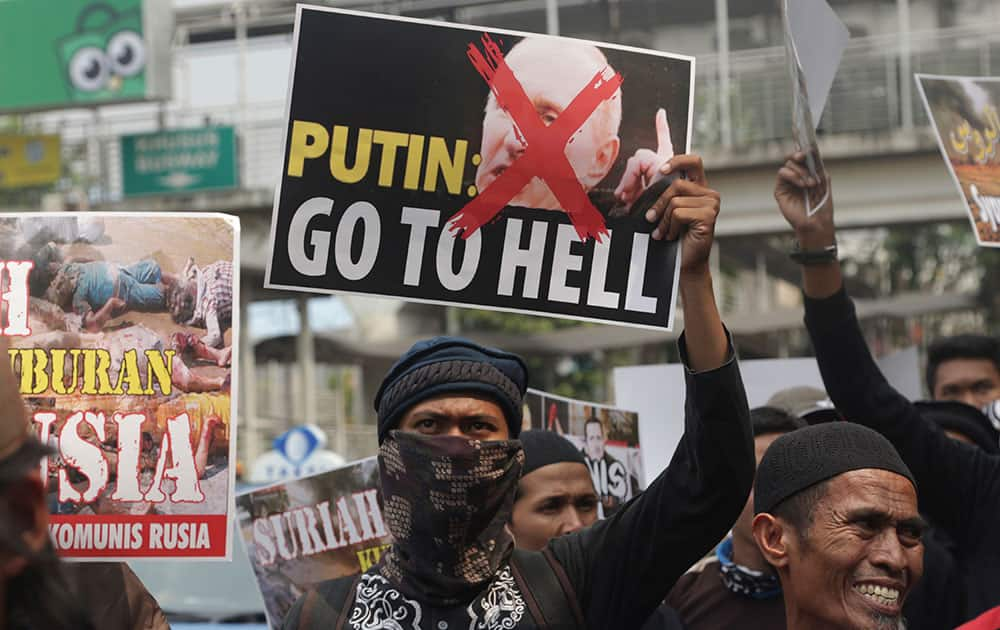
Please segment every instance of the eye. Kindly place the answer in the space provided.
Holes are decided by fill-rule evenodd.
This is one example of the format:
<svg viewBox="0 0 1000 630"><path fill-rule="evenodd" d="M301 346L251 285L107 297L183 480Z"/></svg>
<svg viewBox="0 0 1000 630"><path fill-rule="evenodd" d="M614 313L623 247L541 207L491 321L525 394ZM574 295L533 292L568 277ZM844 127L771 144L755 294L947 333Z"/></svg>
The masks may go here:
<svg viewBox="0 0 1000 630"><path fill-rule="evenodd" d="M960 392L955 386L945 386L942 390L941 397L945 399L953 399L958 397Z"/></svg>
<svg viewBox="0 0 1000 630"><path fill-rule="evenodd" d="M577 509L582 512L590 512L596 510L598 501L596 496L591 496L580 500L577 504Z"/></svg>
<svg viewBox="0 0 1000 630"><path fill-rule="evenodd" d="M105 86L109 75L108 62L103 51L95 47L85 47L80 49L72 56L69 67L70 80L77 89L88 92L97 91Z"/></svg>
<svg viewBox="0 0 1000 630"><path fill-rule="evenodd" d="M875 519L871 518L860 518L855 520L853 524L858 529L861 536L867 538L873 537L877 533L879 526Z"/></svg>
<svg viewBox="0 0 1000 630"><path fill-rule="evenodd" d="M559 501L550 500L543 503L539 508L539 512L546 514L555 514L561 510L561 505Z"/></svg>
<svg viewBox="0 0 1000 630"><path fill-rule="evenodd" d="M899 527L898 531L901 541L905 545L912 546L921 542L923 535L923 529L916 526L903 525Z"/></svg>
<svg viewBox="0 0 1000 630"><path fill-rule="evenodd" d="M107 54L113 70L120 76L129 77L136 75L145 67L145 46L141 37L133 31L125 30L114 35L110 40L107 46Z"/></svg>
<svg viewBox="0 0 1000 630"><path fill-rule="evenodd" d="M475 421L471 423L470 427L472 431L477 433L492 432L496 432L497 429L495 425L491 423L483 421Z"/></svg>

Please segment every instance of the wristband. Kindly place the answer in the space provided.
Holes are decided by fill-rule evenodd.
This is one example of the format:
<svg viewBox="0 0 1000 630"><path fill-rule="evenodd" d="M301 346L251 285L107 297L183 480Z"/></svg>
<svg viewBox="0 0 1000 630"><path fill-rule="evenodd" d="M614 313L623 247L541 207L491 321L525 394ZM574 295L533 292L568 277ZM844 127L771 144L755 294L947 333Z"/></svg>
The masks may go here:
<svg viewBox="0 0 1000 630"><path fill-rule="evenodd" d="M838 249L835 243L821 249L811 250L801 250L798 243L789 255L792 260L801 265L806 266L822 265L838 261Z"/></svg>

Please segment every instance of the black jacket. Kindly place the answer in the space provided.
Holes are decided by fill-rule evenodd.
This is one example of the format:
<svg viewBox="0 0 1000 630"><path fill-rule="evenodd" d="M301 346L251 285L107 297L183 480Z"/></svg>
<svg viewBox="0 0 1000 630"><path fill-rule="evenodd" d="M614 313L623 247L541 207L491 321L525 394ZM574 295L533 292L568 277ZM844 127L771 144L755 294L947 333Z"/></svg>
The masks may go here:
<svg viewBox="0 0 1000 630"><path fill-rule="evenodd" d="M574 595L588 627L595 630L640 628L658 609L675 581L724 536L743 508L752 484L755 463L747 400L733 350L728 362L717 369L699 373L686 370L685 432L667 469L641 495L628 502L612 516L582 531L551 540L547 554ZM384 589L375 596L359 592L353 612L369 622L375 612L400 607L408 621L419 615L419 627L424 630L470 628L470 622L483 624L485 619L502 617L511 624L502 626L524 630L538 627L524 593L502 572L471 604L444 609L431 608ZM334 624L321 596L305 594L285 617L285 630L309 630ZM369 572L366 585L378 584L377 567ZM683 335L679 341L682 357L686 358ZM329 589L324 582L317 590ZM343 628L354 628L348 621Z"/></svg>
<svg viewBox="0 0 1000 630"><path fill-rule="evenodd" d="M806 322L826 389L836 407L849 419L877 430L890 440L916 479L921 511L955 543L955 557L963 579L966 596L964 619L968 620L1000 603L1000 457L988 455L979 448L951 439L934 423L921 417L916 407L889 384L875 363L864 340L852 302L843 290L824 300L805 299Z"/></svg>

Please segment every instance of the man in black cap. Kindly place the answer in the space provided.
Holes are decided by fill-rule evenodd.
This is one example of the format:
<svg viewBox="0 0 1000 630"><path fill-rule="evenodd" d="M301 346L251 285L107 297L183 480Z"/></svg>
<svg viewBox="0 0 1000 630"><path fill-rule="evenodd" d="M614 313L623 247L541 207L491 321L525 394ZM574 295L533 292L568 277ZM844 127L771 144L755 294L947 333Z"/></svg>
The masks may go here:
<svg viewBox="0 0 1000 630"><path fill-rule="evenodd" d="M708 262L719 205L719 195L708 188L700 158L677 155L668 167L685 171L687 179L676 180L649 211L648 221L660 223L653 238L681 237L680 285L686 329L679 342L687 379L686 431L669 467L644 492L609 519L552 540L541 553L517 549L507 526L525 456L517 439L527 378L524 363L515 355L454 338L439 338L417 344L392 367L377 395L380 478L386 522L394 540L379 564L359 577L325 582L302 597L286 617L285 628L310 630L329 627L430 629L487 628L638 628L657 609L675 579L724 535L745 501L753 474L753 455L746 399L730 342L715 305Z"/></svg>
<svg viewBox="0 0 1000 630"><path fill-rule="evenodd" d="M776 569L782 585L788 630L903 630L902 611L907 594L923 573L923 547L921 538L926 525L918 513L916 481L891 444L881 434L862 426L843 421L810 426L781 436L768 448L758 467L754 490L753 536L764 558ZM756 627L750 618L747 627Z"/></svg>
<svg viewBox="0 0 1000 630"><path fill-rule="evenodd" d="M808 175L803 153L792 154L779 171L775 195L782 213L794 230L799 246L793 257L803 264L803 284L806 321L826 388L838 410L851 420L874 428L890 440L919 482L921 510L954 541L956 558L963 580L966 599L963 619L970 619L1000 603L1000 540L995 531L1000 519L1000 457L953 439L887 382L871 355L866 344L853 305L845 291L837 254L832 195L826 206L809 216L804 206L804 193L815 201L823 197L830 182L817 182Z"/></svg>
<svg viewBox="0 0 1000 630"><path fill-rule="evenodd" d="M511 515L510 530L518 548L542 551L551 539L580 530L598 520L598 497L582 453L570 441L553 431L530 430L521 432L519 439L526 456Z"/></svg>
<svg viewBox="0 0 1000 630"><path fill-rule="evenodd" d="M512 513L510 527L517 548L542 551L551 539L588 527L598 520L598 496L583 455L570 441L553 431L530 430L521 432L519 437L525 456L525 464L518 487ZM662 605L642 626L642 630L679 630L683 628L675 610Z"/></svg>

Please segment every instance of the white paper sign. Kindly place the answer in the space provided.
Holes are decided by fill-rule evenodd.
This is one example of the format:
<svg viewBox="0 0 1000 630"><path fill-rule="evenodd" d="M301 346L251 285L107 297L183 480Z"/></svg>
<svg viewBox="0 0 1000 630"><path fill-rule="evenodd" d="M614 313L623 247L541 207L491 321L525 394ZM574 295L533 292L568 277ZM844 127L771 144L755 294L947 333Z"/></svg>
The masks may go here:
<svg viewBox="0 0 1000 630"><path fill-rule="evenodd" d="M684 431L685 384L682 364L657 364L614 368L614 382L617 406L634 410L639 414L639 440L647 486L665 469ZM750 408L764 405L777 391L798 386L808 386L825 389L816 361L812 358L794 358L790 359L765 359L740 361L740 368ZM909 348L883 357L877 361L881 370L892 386L912 400L922 398L919 376L919 363L916 348Z"/></svg>
<svg viewBox="0 0 1000 630"><path fill-rule="evenodd" d="M785 0L788 33L797 61L797 65L804 76L810 111L814 129L818 126L836 73L850 37L848 29L825 0Z"/></svg>

